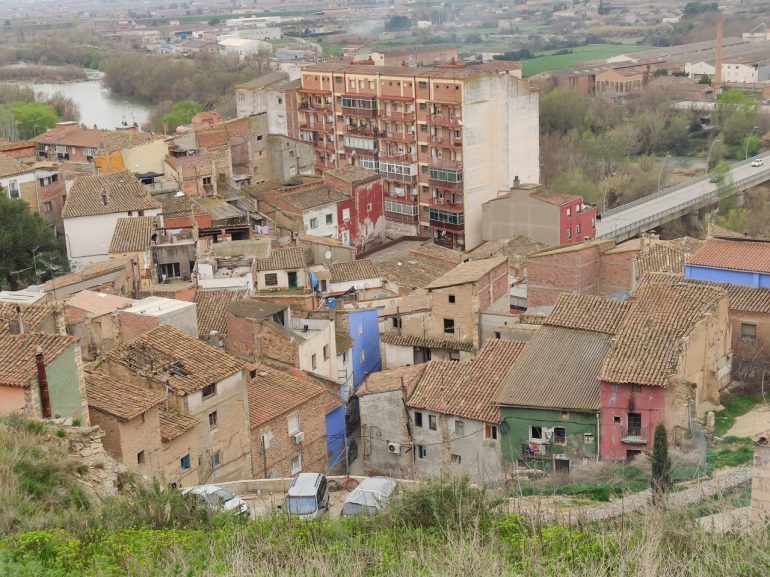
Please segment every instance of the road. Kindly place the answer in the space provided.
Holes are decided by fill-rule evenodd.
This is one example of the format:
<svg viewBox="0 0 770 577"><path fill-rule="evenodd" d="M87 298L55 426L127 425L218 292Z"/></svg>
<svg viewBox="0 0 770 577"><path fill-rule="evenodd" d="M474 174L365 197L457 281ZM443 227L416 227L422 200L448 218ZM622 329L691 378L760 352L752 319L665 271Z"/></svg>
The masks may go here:
<svg viewBox="0 0 770 577"><path fill-rule="evenodd" d="M693 179L690 184L680 185L667 190L671 192L661 191L661 195L655 195L637 203L630 203L627 208L621 207L612 211L605 212L601 219L596 222L596 239L609 239L620 235L625 227L651 219L666 211L697 200L717 190L717 184L711 182L704 176ZM737 163L731 169L733 181L737 183L743 179L763 172L767 174L767 180L770 180L770 152L766 152L754 158L764 158L765 164L761 167L750 167L750 161ZM654 228L653 225L646 228Z"/></svg>

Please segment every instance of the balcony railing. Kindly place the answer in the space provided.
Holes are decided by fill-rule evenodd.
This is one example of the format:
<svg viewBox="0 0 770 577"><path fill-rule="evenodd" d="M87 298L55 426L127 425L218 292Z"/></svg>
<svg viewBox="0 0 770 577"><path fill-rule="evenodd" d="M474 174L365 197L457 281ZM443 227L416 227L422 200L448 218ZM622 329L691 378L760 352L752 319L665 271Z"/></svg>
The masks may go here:
<svg viewBox="0 0 770 577"><path fill-rule="evenodd" d="M331 152L335 152L336 148L335 143L331 142L318 140L313 142L313 147L317 150L323 150Z"/></svg>
<svg viewBox="0 0 770 577"><path fill-rule="evenodd" d="M441 134L430 135L430 142L434 144L439 144L443 143L444 139L443 135Z"/></svg>
<svg viewBox="0 0 770 577"><path fill-rule="evenodd" d="M639 427L630 427L625 429L621 438L621 442L626 444L641 445L646 445L648 441L648 437L646 429Z"/></svg>
<svg viewBox="0 0 770 577"><path fill-rule="evenodd" d="M304 123L299 125L299 130L309 131L313 132L332 133L334 126L332 123Z"/></svg>
<svg viewBox="0 0 770 577"><path fill-rule="evenodd" d="M364 126L344 124L343 127L343 132L347 134L365 136L373 137L373 136L377 135L377 128L370 126Z"/></svg>
<svg viewBox="0 0 770 577"><path fill-rule="evenodd" d="M442 114L428 114L428 121L432 124L440 126L458 127L462 125L462 117L451 116Z"/></svg>
<svg viewBox="0 0 770 577"><path fill-rule="evenodd" d="M391 120L397 122L414 122L415 118L415 112L404 112L392 111L386 114L381 114L380 117L386 119Z"/></svg>
<svg viewBox="0 0 770 577"><path fill-rule="evenodd" d="M552 448L550 444L531 442L523 439L521 453L523 459L543 459L550 460L552 456Z"/></svg>
<svg viewBox="0 0 770 577"><path fill-rule="evenodd" d="M385 132L379 134L379 138L391 141L407 143L414 143L416 140L416 135L412 133L406 132L393 132L389 133Z"/></svg>
<svg viewBox="0 0 770 577"><path fill-rule="evenodd" d="M380 160L402 162L413 163L417 161L417 155L413 153L414 154L404 153L390 153L385 151L381 151L379 158Z"/></svg>
<svg viewBox="0 0 770 577"><path fill-rule="evenodd" d="M443 168L459 170L462 170L463 166L462 161L442 158L431 157L428 162L431 167Z"/></svg>
<svg viewBox="0 0 770 577"><path fill-rule="evenodd" d="M332 105L328 103L321 104L315 103L310 104L306 102L304 102L299 105L298 110L303 112L314 113L327 113L331 111Z"/></svg>
<svg viewBox="0 0 770 577"><path fill-rule="evenodd" d="M429 202L429 206L441 210L451 212L464 212L464 202L453 202L446 199L442 199L432 198Z"/></svg>
<svg viewBox="0 0 770 577"><path fill-rule="evenodd" d="M377 116L377 109L375 108L370 109L366 108L348 107L342 106L341 109L343 115L358 116L369 117L373 117Z"/></svg>

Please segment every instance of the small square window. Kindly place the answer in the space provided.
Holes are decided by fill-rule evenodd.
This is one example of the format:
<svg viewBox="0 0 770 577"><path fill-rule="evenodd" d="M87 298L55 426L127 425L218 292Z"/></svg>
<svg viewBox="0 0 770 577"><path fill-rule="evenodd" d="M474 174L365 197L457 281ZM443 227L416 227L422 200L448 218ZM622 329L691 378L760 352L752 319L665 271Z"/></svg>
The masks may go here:
<svg viewBox="0 0 770 577"><path fill-rule="evenodd" d="M613 421L616 424L620 424L621 422L621 417L619 416L614 416Z"/></svg>
<svg viewBox="0 0 770 577"><path fill-rule="evenodd" d="M572 234L571 228L567 228L566 231L566 238L569 239L571 238Z"/></svg>
<svg viewBox="0 0 770 577"><path fill-rule="evenodd" d="M461 464L461 456L456 454L452 454L451 453L450 458L451 463L456 464Z"/></svg>
<svg viewBox="0 0 770 577"><path fill-rule="evenodd" d="M329 345L324 345L323 348L323 354L324 360L328 360L330 355L329 354Z"/></svg>
<svg viewBox="0 0 770 577"><path fill-rule="evenodd" d="M212 411L214 412L209 413L208 418L210 429L213 429L217 427L218 422L218 418L217 411Z"/></svg>
<svg viewBox="0 0 770 577"><path fill-rule="evenodd" d="M318 228L318 219L314 217L310 219L310 228L313 229Z"/></svg>
<svg viewBox="0 0 770 577"><path fill-rule="evenodd" d="M317 358L316 354L313 354L311 357L311 365L313 370L317 369Z"/></svg>
<svg viewBox="0 0 770 577"><path fill-rule="evenodd" d="M448 295L448 302L450 303L454 303L456 302L455 297L455 295Z"/></svg>
<svg viewBox="0 0 770 577"><path fill-rule="evenodd" d="M566 443L566 429L563 427L555 427L553 435L554 435L554 444L565 445Z"/></svg>
<svg viewBox="0 0 770 577"><path fill-rule="evenodd" d="M572 212L571 208L567 208L566 211L566 215L568 218L572 216Z"/></svg>
<svg viewBox="0 0 770 577"><path fill-rule="evenodd" d="M212 184L212 178L209 176L207 176L202 178L202 182L204 186L207 186Z"/></svg>
<svg viewBox="0 0 770 577"><path fill-rule="evenodd" d="M215 469L219 468L222 464L222 455L221 451L217 451L211 454L211 465L213 469Z"/></svg>
<svg viewBox="0 0 770 577"><path fill-rule="evenodd" d="M265 277L265 285L268 286L277 286L278 282L277 273L266 273L264 279Z"/></svg>
<svg viewBox="0 0 770 577"><path fill-rule="evenodd" d="M415 426L419 427L423 427L423 416L422 412L415 411L414 416L414 418Z"/></svg>
<svg viewBox="0 0 770 577"><path fill-rule="evenodd" d="M417 445L417 456L419 459L423 459L427 458L427 449L425 446L421 445Z"/></svg>
<svg viewBox="0 0 770 577"><path fill-rule="evenodd" d="M360 354L360 362L363 363L365 362L365 352L363 349Z"/></svg>
<svg viewBox="0 0 770 577"><path fill-rule="evenodd" d="M756 341L756 325L743 323L741 325L741 339L745 341Z"/></svg>
<svg viewBox="0 0 770 577"><path fill-rule="evenodd" d="M180 466L182 470L190 470L191 468L191 459L189 454L186 455L180 459Z"/></svg>
<svg viewBox="0 0 770 577"><path fill-rule="evenodd" d="M137 453L137 463L140 464L144 464L145 462L145 451L139 451L141 452Z"/></svg>
<svg viewBox="0 0 770 577"><path fill-rule="evenodd" d="M500 339L501 337L501 333L499 331L495 331L494 334L494 338L496 339Z"/></svg>
<svg viewBox="0 0 770 577"><path fill-rule="evenodd" d="M394 317L392 320L393 327L396 328L400 328L401 326L401 321L399 317Z"/></svg>
<svg viewBox="0 0 770 577"><path fill-rule="evenodd" d="M460 436L464 435L464 423L465 422L456 420L454 423L455 435Z"/></svg>
<svg viewBox="0 0 770 577"><path fill-rule="evenodd" d="M444 333L453 334L455 331L454 323L454 319L445 319L443 320L444 328Z"/></svg>
<svg viewBox="0 0 770 577"><path fill-rule="evenodd" d="M302 471L302 459L300 454L291 459L291 474L296 475Z"/></svg>
<svg viewBox="0 0 770 577"><path fill-rule="evenodd" d="M208 398L216 395L216 383L212 383L204 388L202 392L203 399L207 399Z"/></svg>
<svg viewBox="0 0 770 577"><path fill-rule="evenodd" d="M586 444L593 444L594 442L594 434L589 432L588 433L584 433L583 438L583 442Z"/></svg>
<svg viewBox="0 0 770 577"><path fill-rule="evenodd" d="M498 436L498 429L496 425L486 424L485 427L485 438L493 440L497 440Z"/></svg>
<svg viewBox="0 0 770 577"><path fill-rule="evenodd" d="M425 81L419 81L418 85L420 89L426 89L427 87L427 82Z"/></svg>
<svg viewBox="0 0 770 577"><path fill-rule="evenodd" d="M327 225L333 224L333 214L331 213L329 213L325 215L325 221Z"/></svg>
<svg viewBox="0 0 770 577"><path fill-rule="evenodd" d="M263 135L257 135L256 140L259 141L263 140Z"/></svg>
<svg viewBox="0 0 770 577"><path fill-rule="evenodd" d="M437 415L429 415L428 418L428 426L430 430L437 430Z"/></svg>
<svg viewBox="0 0 770 577"><path fill-rule="evenodd" d="M44 202L43 205L43 211L46 212L51 212L52 210L52 203L50 202Z"/></svg>
<svg viewBox="0 0 770 577"><path fill-rule="evenodd" d="M570 417L570 415L569 411L565 410L562 410L560 414L560 420L565 421L569 421Z"/></svg>

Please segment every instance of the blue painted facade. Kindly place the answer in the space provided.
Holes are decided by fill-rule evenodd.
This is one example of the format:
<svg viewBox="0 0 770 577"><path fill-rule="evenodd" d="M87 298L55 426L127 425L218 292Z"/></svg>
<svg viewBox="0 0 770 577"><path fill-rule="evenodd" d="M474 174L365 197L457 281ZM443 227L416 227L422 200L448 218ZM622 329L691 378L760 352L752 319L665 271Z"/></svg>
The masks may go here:
<svg viewBox="0 0 770 577"><path fill-rule="evenodd" d="M364 311L348 311L350 328L350 334L354 341L352 352L353 356L352 360L354 380L354 389L358 388L368 375L381 370L380 341L378 326L378 316L376 310L366 310Z"/></svg>
<svg viewBox="0 0 770 577"><path fill-rule="evenodd" d="M756 288L770 288L770 274L754 272L733 270L701 266L685 265L684 277L688 280L697 280L745 286Z"/></svg>
<svg viewBox="0 0 770 577"><path fill-rule="evenodd" d="M339 464L344 463L345 455L346 419L345 420L346 407L342 405L326 415L327 454L329 455L328 461L327 470L331 470Z"/></svg>

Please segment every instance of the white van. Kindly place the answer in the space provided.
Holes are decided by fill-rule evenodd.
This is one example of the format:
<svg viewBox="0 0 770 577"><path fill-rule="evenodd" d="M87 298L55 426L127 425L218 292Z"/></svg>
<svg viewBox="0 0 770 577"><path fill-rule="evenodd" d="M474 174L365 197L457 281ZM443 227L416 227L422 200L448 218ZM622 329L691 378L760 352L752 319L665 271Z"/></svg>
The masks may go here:
<svg viewBox="0 0 770 577"><path fill-rule="evenodd" d="M326 476L319 473L300 473L294 479L290 488L288 489L283 508L287 514L309 519L316 518L329 511L330 497L328 483Z"/></svg>
<svg viewBox="0 0 770 577"><path fill-rule="evenodd" d="M366 479L347 496L340 515L344 517L359 515L373 516L380 512L396 491L397 485L396 480L386 477L382 477L375 476Z"/></svg>

